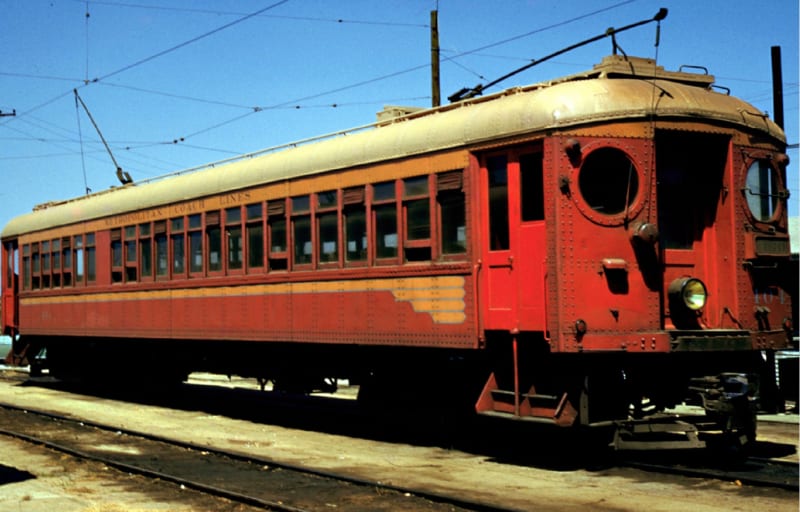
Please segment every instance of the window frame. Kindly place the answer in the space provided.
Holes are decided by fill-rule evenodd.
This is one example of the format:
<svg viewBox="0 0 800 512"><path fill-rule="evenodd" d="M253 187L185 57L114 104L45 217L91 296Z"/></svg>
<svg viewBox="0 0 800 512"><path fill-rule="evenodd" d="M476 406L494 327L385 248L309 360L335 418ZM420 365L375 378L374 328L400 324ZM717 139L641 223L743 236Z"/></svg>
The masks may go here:
<svg viewBox="0 0 800 512"><path fill-rule="evenodd" d="M265 218L266 226L266 260L267 272L285 272L289 270L290 254L290 247L289 234L290 224L287 205L288 201L285 197L280 199L267 201L267 205ZM282 250L274 250L277 246L274 245L276 226L277 223L282 223Z"/></svg>
<svg viewBox="0 0 800 512"><path fill-rule="evenodd" d="M221 211L224 215L222 250L223 254L223 265L226 275L242 275L245 273L246 261L244 220L243 209L241 205L227 208ZM238 264L238 268L231 264L236 261L231 259L232 253L231 243L235 238L232 230L238 229L238 240L239 238L238 253L239 257ZM238 212L238 221L235 215L230 215L235 212Z"/></svg>
<svg viewBox="0 0 800 512"><path fill-rule="evenodd" d="M313 270L315 261L314 255L315 251L315 235L313 227L313 204L311 200L311 194L290 197L290 230L288 244L288 248L291 254L290 260L291 270ZM305 243L309 243L308 261L298 261L298 236L299 222L302 220L307 222L308 240L304 242L303 253L305 256ZM307 199L308 203L307 209L302 209L302 201Z"/></svg>
<svg viewBox="0 0 800 512"><path fill-rule="evenodd" d="M435 227L433 220L433 212L435 212L435 204L433 204L431 191L432 175L406 177L401 180L402 194L402 217L401 221L402 227L403 250L402 259L404 263L417 263L433 261L437 257L434 253L433 242L436 238ZM410 214L410 204L419 203L425 205L427 209L427 237L423 237L411 239L412 226ZM416 181L425 182L425 193L409 192L409 185L412 180ZM427 251L427 258L418 256L423 255ZM414 253L413 259L409 256Z"/></svg>
<svg viewBox="0 0 800 512"><path fill-rule="evenodd" d="M374 242L369 245L373 248L370 250L371 256L371 263L376 266L399 265L401 262L402 252L400 248L402 244L402 213L398 196L400 196L400 180L391 180L382 182L370 184L369 191L370 202L369 209L369 214L371 221L371 229L369 233L369 238ZM389 211L394 210L395 228L395 237L394 254L390 256L383 256L379 255L379 249L391 246L378 244L380 234L378 231L381 227L381 223L378 223L379 211L384 210ZM379 185L386 185L392 183L393 196L390 198L376 198L376 187Z"/></svg>
<svg viewBox="0 0 800 512"><path fill-rule="evenodd" d="M204 220L204 214L198 213L187 216L186 221L185 230L186 236L184 249L186 253L187 263L186 269L189 278L200 278L205 277L206 261L206 250L205 246L206 240ZM193 235L196 235L196 238L199 243L199 253L195 255L194 251L195 247ZM195 256L199 256L199 269L194 263ZM192 224L194 220L197 220L196 226Z"/></svg>
<svg viewBox="0 0 800 512"><path fill-rule="evenodd" d="M443 261L458 261L466 259L469 251L469 233L467 205L467 195L465 189L465 172L462 168L457 170L446 171L436 174L436 195L435 199L436 209L435 213L436 217L437 234L435 246L436 258ZM449 235L448 230L445 229L445 198L456 197L461 199L457 202L461 208L460 212L463 216L463 251L446 251L445 237ZM457 226L455 230L455 240L458 241L458 231L462 226Z"/></svg>
<svg viewBox="0 0 800 512"><path fill-rule="evenodd" d="M342 190L342 203L340 213L342 248L341 253L341 258L344 267L365 267L371 264L371 255L370 230L371 224L369 210L367 187L363 185L355 187L350 187ZM350 251L348 249L350 241L349 234L349 217L350 213L356 211L362 215L364 226L360 243L364 245L359 250L361 257L354 259L349 258Z"/></svg>
<svg viewBox="0 0 800 512"><path fill-rule="evenodd" d="M339 268L342 261L342 256L341 241L342 237L341 212L341 192L336 188L335 190L324 191L313 194L314 198L314 224L313 228L314 234L312 261L317 261L316 268L324 269L331 268ZM335 229L336 237L334 251L334 259L323 261L323 254L329 254L324 251L323 244L326 242L323 240L322 221L323 217L329 218L332 216L335 222ZM322 205L322 194L333 194L335 198L333 204L328 204Z"/></svg>
<svg viewBox="0 0 800 512"><path fill-rule="evenodd" d="M263 273L265 269L265 264L267 260L266 246L265 207L265 202L247 204L243 208L244 214L243 223L244 265L245 273L252 274ZM260 265L252 265L253 250L251 236L251 229L260 228ZM258 210L257 217L255 215L256 206Z"/></svg>

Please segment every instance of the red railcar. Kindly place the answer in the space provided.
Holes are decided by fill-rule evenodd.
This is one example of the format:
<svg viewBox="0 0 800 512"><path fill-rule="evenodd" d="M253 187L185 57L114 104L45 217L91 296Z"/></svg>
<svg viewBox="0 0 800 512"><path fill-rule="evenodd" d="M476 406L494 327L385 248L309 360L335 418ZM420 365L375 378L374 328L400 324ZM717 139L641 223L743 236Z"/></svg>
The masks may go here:
<svg viewBox="0 0 800 512"><path fill-rule="evenodd" d="M586 73L380 121L371 128L245 157L216 166L42 206L11 221L3 231L3 325L6 334L19 335L8 362L25 364L42 351L53 374L106 372L113 379L133 359L158 376L178 377L199 368L269 379L285 389L312 390L339 376L357 379L377 397L396 381L445 405L456 390L473 397L479 412L564 425L595 425L643 418L680 403L701 404L723 429L752 435L757 376L766 370L762 354L786 347L791 329L791 298L783 276L789 261L786 208L786 141L780 128L749 104L711 89L712 76L666 71L651 60L612 56Z"/></svg>

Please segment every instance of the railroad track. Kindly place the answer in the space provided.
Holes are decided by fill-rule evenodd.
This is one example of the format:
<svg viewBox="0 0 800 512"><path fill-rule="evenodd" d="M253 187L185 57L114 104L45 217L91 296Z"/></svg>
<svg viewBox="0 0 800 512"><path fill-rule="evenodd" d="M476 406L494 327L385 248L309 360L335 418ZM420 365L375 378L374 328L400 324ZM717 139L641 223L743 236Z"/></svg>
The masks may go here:
<svg viewBox="0 0 800 512"><path fill-rule="evenodd" d="M492 505L359 479L207 447L72 418L47 412L21 408L8 404L0 404L0 434L51 449L79 459L98 462L121 471L163 481L242 504L267 510L294 512L339 509L379 510L460 511L499 511L512 510Z"/></svg>
<svg viewBox="0 0 800 512"><path fill-rule="evenodd" d="M716 479L731 482L738 485L756 486L778 488L796 492L800 483L797 463L777 460L772 460L755 457L749 457L743 460L732 462L728 465L709 465L697 461L664 463L629 460L621 462L627 467L654 472L698 478Z"/></svg>
<svg viewBox="0 0 800 512"><path fill-rule="evenodd" d="M111 436L111 440L91 444L99 446L111 444L124 447L140 436L173 448L191 459L195 466L208 464L214 456L249 466L250 471L239 477L229 477L234 483L250 479L259 482L260 492L251 492L236 486L221 485L217 479L207 483L190 475L176 475L163 464L157 466L151 476L238 502L275 510L330 510L330 504L308 505L294 501L279 494L268 494L260 481L296 471L310 475L308 482L290 481L289 487L307 489L305 494L332 495L338 487L344 499L360 500L358 497L347 498L342 488L351 487L369 494L380 494L389 505L385 508L378 504L357 508L373 510L395 510L400 502L403 509L426 510L506 510L502 506L503 500L487 503L431 493L425 490L388 486L380 482L355 479L294 466L263 458L242 456L240 452L235 453L168 439L139 432L127 432L116 426L110 427L78 420L84 426L74 437L93 435L92 430L104 430ZM746 487L780 488L796 494L798 478L796 463L784 464L779 461L751 458L742 464L727 466L703 464L710 454L704 451L696 451L694 455L659 452L649 459L635 453L636 458L619 456L609 460L590 460L594 474L623 475L627 478L650 480L646 472L675 475L675 481L682 485L688 477L736 483ZM289 398L273 395L267 408L289 407L280 411L279 417L313 417L317 420L336 416L337 424L342 422L360 426L354 427L359 433L365 418L347 419L348 414L356 414L352 408L334 408L326 402ZM213 404L225 404L221 409L209 406L209 394L214 387L200 386L208 412L225 416L231 412L235 418L244 411L253 411L254 417L243 416L254 422L271 421L259 412L264 410L264 394L219 388L220 396L214 395ZM555 468L559 471L582 470L587 462L574 461L554 466L550 456L540 456L532 460L521 452L510 458L506 457L511 452L493 445L486 455L507 460L512 464L533 465L542 469ZM190 385L184 393L159 404L168 408L191 400L195 394ZM44 425L65 423L71 420L49 413L42 414L26 414L26 416L41 416ZM37 432L37 439L44 430L27 430L16 422L9 427L0 415L0 429L5 428L10 432ZM61 388L53 383L35 383L22 375L12 380L30 385ZM471 453L481 452L481 447L462 444L463 439L458 439L456 448ZM334 490L315 492L316 479L331 479L328 489ZM138 449L138 453L167 453L161 444L156 447ZM482 433L478 438L493 439L502 445L503 438L496 438L496 432ZM102 452L97 460L114 467L116 458L107 462L109 453ZM405 442L416 442L413 435L406 432L400 437ZM553 449L559 455L551 457L563 462L566 454L560 449ZM519 438L511 436L510 444L519 448ZM341 435L356 435L351 429L344 428ZM131 464L131 457L122 457L121 464ZM7 406L8 411L22 411L19 407ZM117 466L127 472L135 472L126 466ZM83 443L75 450L87 451ZM24 409L33 412L33 408L29 405ZM217 471L227 475L227 469ZM4 404L0 403L0 414L3 410ZM792 446L780 444L787 450ZM31 442L42 442L31 438ZM401 500L392 502L390 498Z"/></svg>

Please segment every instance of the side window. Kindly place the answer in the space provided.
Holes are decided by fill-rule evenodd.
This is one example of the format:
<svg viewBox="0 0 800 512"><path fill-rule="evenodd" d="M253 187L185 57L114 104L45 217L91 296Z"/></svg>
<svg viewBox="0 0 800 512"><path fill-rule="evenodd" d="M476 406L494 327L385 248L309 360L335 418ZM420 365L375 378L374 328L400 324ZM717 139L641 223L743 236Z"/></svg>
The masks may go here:
<svg viewBox="0 0 800 512"><path fill-rule="evenodd" d="M423 261L431 259L431 215L429 185L429 177L425 175L403 179L403 206L405 231L404 254L406 261Z"/></svg>
<svg viewBox="0 0 800 512"><path fill-rule="evenodd" d="M42 289L49 289L51 286L51 267L50 241L43 241L41 244L41 285Z"/></svg>
<svg viewBox="0 0 800 512"><path fill-rule="evenodd" d="M309 196L301 196L291 198L292 209L291 213L292 217L293 264L296 265L312 264L311 216L310 218L310 200Z"/></svg>
<svg viewBox="0 0 800 512"><path fill-rule="evenodd" d="M205 213L206 248L207 252L207 270L209 274L222 271L222 245L220 221L220 211L214 211Z"/></svg>
<svg viewBox="0 0 800 512"><path fill-rule="evenodd" d="M39 242L31 244L32 262L32 289L37 290L41 288L41 265L40 246Z"/></svg>
<svg viewBox="0 0 800 512"><path fill-rule="evenodd" d="M203 272L203 243L202 220L201 214L193 214L188 217L188 230L187 234L189 249L188 258L189 256L189 270L192 275L196 275Z"/></svg>
<svg viewBox="0 0 800 512"><path fill-rule="evenodd" d="M52 288L60 288L62 285L62 274L61 251L61 239L55 239L51 241L52 277Z"/></svg>
<svg viewBox="0 0 800 512"><path fill-rule="evenodd" d="M148 279L152 279L153 275L153 250L152 227L150 223L144 223L139 225L139 251L140 271L142 280Z"/></svg>
<svg viewBox="0 0 800 512"><path fill-rule="evenodd" d="M122 231L120 228L111 230L111 257L112 283L121 283L123 280L123 256Z"/></svg>
<svg viewBox="0 0 800 512"><path fill-rule="evenodd" d="M186 277L186 248L184 227L184 217L170 219L170 241L172 276L174 278Z"/></svg>
<svg viewBox="0 0 800 512"><path fill-rule="evenodd" d="M22 251L23 257L23 273L22 286L23 290L31 290L31 244L25 244Z"/></svg>
<svg viewBox="0 0 800 512"><path fill-rule="evenodd" d="M257 203L246 206L246 237L247 267L248 271L263 270L264 262L264 239L263 216L263 203Z"/></svg>
<svg viewBox="0 0 800 512"><path fill-rule="evenodd" d="M73 265L71 245L71 237L64 237L61 241L62 258L63 272L62 270L63 280L63 287L69 287L73 286Z"/></svg>
<svg viewBox="0 0 800 512"><path fill-rule="evenodd" d="M169 276L169 247L167 235L167 221L157 221L154 224L155 259L156 279L167 279Z"/></svg>
<svg viewBox="0 0 800 512"><path fill-rule="evenodd" d="M368 253L367 249L368 245L366 215L365 192L364 186L343 190L343 224L345 249L344 254L346 263L358 264L362 264L367 261Z"/></svg>
<svg viewBox="0 0 800 512"><path fill-rule="evenodd" d="M86 270L86 278L89 283L92 283L96 281L96 258L95 235L94 233L89 233L85 235Z"/></svg>
<svg viewBox="0 0 800 512"><path fill-rule="evenodd" d="M124 228L125 274L125 282L133 282L137 281L137 251L136 226L128 226Z"/></svg>
<svg viewBox="0 0 800 512"><path fill-rule="evenodd" d="M338 263L339 248L338 235L339 234L338 223L339 216L338 211L338 191L329 191L316 194L317 200L317 209L316 213L317 225L317 239L319 264L333 264Z"/></svg>
<svg viewBox="0 0 800 512"><path fill-rule="evenodd" d="M437 202L439 210L440 228L440 250L442 255L462 254L466 252L466 214L465 195L463 189L463 170L442 173L437 175Z"/></svg>
<svg viewBox="0 0 800 512"><path fill-rule="evenodd" d="M373 226L375 245L375 255L377 259L397 258L398 253L398 222L396 200L395 182L391 181L372 185L372 204Z"/></svg>
<svg viewBox="0 0 800 512"><path fill-rule="evenodd" d="M268 216L268 263L270 271L284 271L288 269L288 248L287 235L286 202L284 199L269 201L267 208Z"/></svg>
<svg viewBox="0 0 800 512"><path fill-rule="evenodd" d="M241 207L238 206L233 208L229 208L225 210L225 230L227 242L227 269L234 272L242 270L244 263L244 246L242 230L242 222Z"/></svg>

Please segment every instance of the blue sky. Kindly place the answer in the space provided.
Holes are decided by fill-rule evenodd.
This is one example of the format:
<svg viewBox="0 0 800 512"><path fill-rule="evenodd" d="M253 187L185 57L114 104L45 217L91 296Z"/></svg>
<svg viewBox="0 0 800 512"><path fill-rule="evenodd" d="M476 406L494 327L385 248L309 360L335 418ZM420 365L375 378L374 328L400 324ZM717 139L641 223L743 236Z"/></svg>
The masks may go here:
<svg viewBox="0 0 800 512"><path fill-rule="evenodd" d="M789 144L798 143L798 0L660 0L494 0L246 0L223 2L216 0L0 0L5 16L0 38L0 111L18 115L0 118L0 225L42 202L80 196L87 186L96 192L117 184L114 167L84 111L76 111L74 87L89 108L122 168L137 181L299 139L371 123L384 105L431 105L429 11L438 8L442 54L441 87L443 100L458 89L490 81L522 65L574 43L655 15L661 6L670 10L661 27L660 47L656 48L654 23L619 35L618 42L627 54L655 58L669 70L684 64L705 66L721 85L763 111L772 112L770 46L782 46L786 128ZM588 69L611 50L608 38L521 73L489 91L536 82ZM790 154L791 215L798 216L798 149L792 148Z"/></svg>

